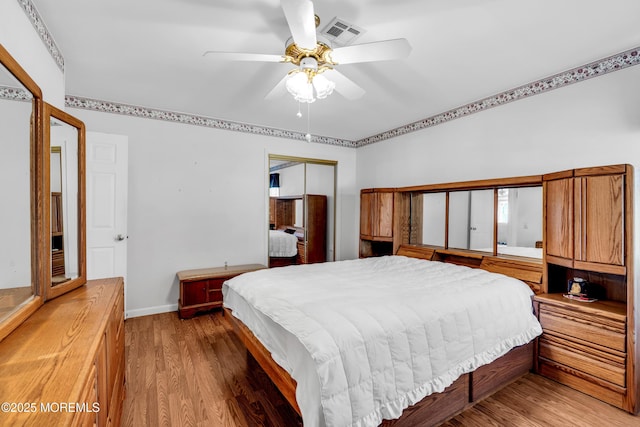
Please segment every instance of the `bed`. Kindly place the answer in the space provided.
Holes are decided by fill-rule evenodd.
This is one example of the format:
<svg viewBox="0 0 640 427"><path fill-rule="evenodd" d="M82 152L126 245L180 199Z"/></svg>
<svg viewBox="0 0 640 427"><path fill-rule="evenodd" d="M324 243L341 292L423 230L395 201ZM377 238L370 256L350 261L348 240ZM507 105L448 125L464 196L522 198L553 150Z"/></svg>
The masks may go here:
<svg viewBox="0 0 640 427"><path fill-rule="evenodd" d="M304 231L302 228L293 226L282 226L276 230L269 230L269 263L270 267L276 267L297 264L298 250L298 242L304 235Z"/></svg>
<svg viewBox="0 0 640 427"><path fill-rule="evenodd" d="M399 418L410 425L420 422L435 423L445 419L530 369L533 358L531 341L542 332L532 310L531 291L527 285L516 279L478 269L402 256L387 256L339 262L296 266L244 274L226 282L223 287L225 312L250 352L302 417L305 426L373 426L397 421L382 421Z"/></svg>

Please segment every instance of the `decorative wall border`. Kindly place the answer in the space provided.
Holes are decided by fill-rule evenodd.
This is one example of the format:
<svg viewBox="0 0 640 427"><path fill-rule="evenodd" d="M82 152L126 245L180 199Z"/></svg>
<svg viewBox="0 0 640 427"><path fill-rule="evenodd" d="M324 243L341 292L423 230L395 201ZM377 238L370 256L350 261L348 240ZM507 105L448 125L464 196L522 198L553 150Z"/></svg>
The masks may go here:
<svg viewBox="0 0 640 427"><path fill-rule="evenodd" d="M403 135L440 124L531 96L543 93L575 83L640 64L640 46L585 65L535 81L430 117L356 141L313 135L311 141L313 142L352 148L357 148ZM180 113L74 96L66 96L66 103L68 107L85 109L188 124L214 128L305 141L303 133L206 117L184 113Z"/></svg>
<svg viewBox="0 0 640 427"><path fill-rule="evenodd" d="M0 86L0 99L16 101L22 101L29 102L33 100L32 94L28 91L22 88L11 87L7 86Z"/></svg>
<svg viewBox="0 0 640 427"><path fill-rule="evenodd" d="M531 96L543 93L595 77L640 64L640 46L618 54L535 81L427 118L355 141L330 137L312 135L311 142L354 148L361 147L410 133ZM226 130L305 141L305 134L299 132L229 121L197 115L167 111L150 108L67 95L64 102L68 107L85 109L188 124ZM31 0L17 0L60 69L64 74L64 58ZM0 99L27 100L18 88L0 87Z"/></svg>
<svg viewBox="0 0 640 427"><path fill-rule="evenodd" d="M300 132L279 129L224 120L191 114L174 112L145 107L131 105L98 100L76 96L67 95L64 102L67 107L84 109L117 114L160 120L233 131L305 141L305 134ZM355 144L353 141L329 137L312 135L311 142L355 148Z"/></svg>
<svg viewBox="0 0 640 427"><path fill-rule="evenodd" d="M53 59L61 71L64 73L64 59L52 36L48 30L43 20L39 14L34 4L29 0L17 0L32 24L34 28L39 35L45 46L48 50Z"/></svg>
<svg viewBox="0 0 640 427"><path fill-rule="evenodd" d="M640 64L640 46L618 54L538 80L533 82L465 105L385 132L362 139L355 142L356 147L360 147L403 135L440 124L462 117L531 96L535 95L619 70Z"/></svg>

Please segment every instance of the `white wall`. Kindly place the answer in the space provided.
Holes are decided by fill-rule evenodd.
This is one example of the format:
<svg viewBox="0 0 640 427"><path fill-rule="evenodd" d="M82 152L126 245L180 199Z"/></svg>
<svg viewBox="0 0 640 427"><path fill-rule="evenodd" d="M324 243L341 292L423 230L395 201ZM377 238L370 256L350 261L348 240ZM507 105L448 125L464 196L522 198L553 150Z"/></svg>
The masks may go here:
<svg viewBox="0 0 640 427"><path fill-rule="evenodd" d="M627 163L640 167L640 66L635 66L539 95L504 105L393 139L362 147L357 150L358 188L405 186L537 174L587 166Z"/></svg>
<svg viewBox="0 0 640 427"><path fill-rule="evenodd" d="M21 7L16 0L0 0L0 43L20 64L41 89L43 93L43 100L59 108L64 110L64 101L65 89L63 72L58 67Z"/></svg>
<svg viewBox="0 0 640 427"><path fill-rule="evenodd" d="M214 129L70 108L69 113L84 121L88 130L92 131L127 135L129 139L129 158L127 307L129 316L176 309L179 289L176 273L181 270L216 266L267 262L268 198L268 154L276 154L332 160L338 160L337 259L357 258L357 228L355 176L356 150Z"/></svg>

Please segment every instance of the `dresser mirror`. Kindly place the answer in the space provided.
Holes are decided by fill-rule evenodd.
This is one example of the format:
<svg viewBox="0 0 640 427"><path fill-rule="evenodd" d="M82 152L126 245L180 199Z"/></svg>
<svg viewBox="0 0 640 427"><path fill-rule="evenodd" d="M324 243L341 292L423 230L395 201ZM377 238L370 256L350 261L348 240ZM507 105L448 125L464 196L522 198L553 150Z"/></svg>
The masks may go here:
<svg viewBox="0 0 640 427"><path fill-rule="evenodd" d="M49 206L50 230L50 275L49 286L44 287L47 300L80 286L86 282L84 197L85 193L84 173L85 169L85 130L83 122L65 112L45 103L44 114L44 139L50 148L48 166L50 202Z"/></svg>
<svg viewBox="0 0 640 427"><path fill-rule="evenodd" d="M39 253L42 253L41 224L41 204L37 200L42 188L42 169L38 160L42 150L42 139L40 121L40 112L42 108L42 97L40 89L35 83L5 49L0 45L0 170L0 179L4 186L2 209L0 209L0 221L4 226L3 238L4 244L0 246L0 340L13 330L42 304L41 288L42 276L39 266Z"/></svg>

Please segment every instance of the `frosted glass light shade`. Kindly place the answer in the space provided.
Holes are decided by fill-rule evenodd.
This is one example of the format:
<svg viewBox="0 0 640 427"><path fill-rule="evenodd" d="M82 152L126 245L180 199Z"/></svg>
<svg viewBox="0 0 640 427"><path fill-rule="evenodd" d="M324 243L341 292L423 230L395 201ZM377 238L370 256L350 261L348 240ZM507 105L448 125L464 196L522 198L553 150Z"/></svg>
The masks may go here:
<svg viewBox="0 0 640 427"><path fill-rule="evenodd" d="M318 99L324 99L332 93L335 87L335 83L323 76L318 74L314 74L311 84L305 72L298 72L291 75L286 81L286 87L288 92L292 94L296 101L307 103L311 103Z"/></svg>

